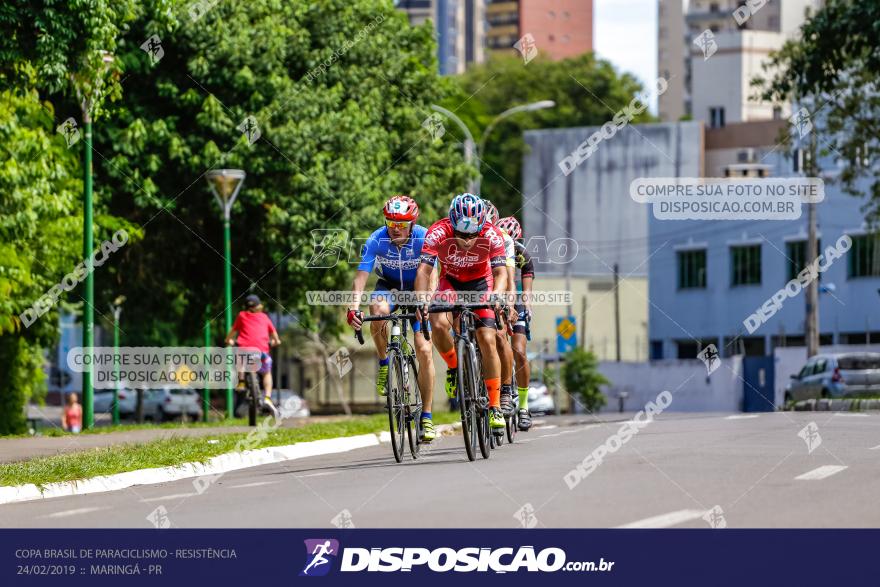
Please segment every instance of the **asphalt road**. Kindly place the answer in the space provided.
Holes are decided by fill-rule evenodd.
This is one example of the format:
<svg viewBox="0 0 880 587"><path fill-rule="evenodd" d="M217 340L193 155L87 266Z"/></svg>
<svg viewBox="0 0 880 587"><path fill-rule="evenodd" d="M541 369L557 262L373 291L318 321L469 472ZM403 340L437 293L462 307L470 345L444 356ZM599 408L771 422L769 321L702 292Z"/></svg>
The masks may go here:
<svg viewBox="0 0 880 587"><path fill-rule="evenodd" d="M783 412L750 415L698 414L664 414L638 432L613 453L606 455L594 472L570 490L563 476L619 430L622 422L602 422L582 416L540 418L534 430L519 436L517 444L496 449L489 460L467 461L460 434L441 438L418 462L394 463L389 444L227 473L201 495L195 493L192 479L107 493L61 498L0 506L0 527L152 527L156 521L180 528L231 527L479 527L693 527L880 527L880 509L875 505L880 488L880 413ZM815 422L812 451L799 432Z"/></svg>

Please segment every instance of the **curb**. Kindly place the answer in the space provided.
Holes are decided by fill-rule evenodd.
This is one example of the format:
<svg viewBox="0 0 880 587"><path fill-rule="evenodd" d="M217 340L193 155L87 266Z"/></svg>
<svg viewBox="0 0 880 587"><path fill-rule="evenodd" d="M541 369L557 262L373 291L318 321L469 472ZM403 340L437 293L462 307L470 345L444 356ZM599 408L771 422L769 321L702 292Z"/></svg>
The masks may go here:
<svg viewBox="0 0 880 587"><path fill-rule="evenodd" d="M811 399L796 402L791 409L795 411L854 411L858 412L865 411L880 410L880 400L876 399Z"/></svg>
<svg viewBox="0 0 880 587"><path fill-rule="evenodd" d="M115 491L138 485L149 485L208 475L218 475L231 471L303 458L350 451L355 449L378 445L381 439L375 433L356 436L320 440L219 455L210 459L205 463L185 463L180 465L139 470L81 480L50 483L40 487L33 484L0 487L0 505L58 497ZM207 483L202 489L197 493L201 493L208 487Z"/></svg>
<svg viewBox="0 0 880 587"><path fill-rule="evenodd" d="M184 463L180 465L132 471L80 480L50 483L40 487L33 484L14 486L0 486L0 505L59 497L115 491L134 486L156 484L210 475L220 475L226 472L309 457L344 452L390 442L390 432L386 430L379 433L306 442L219 455L210 459L205 463ZM443 435L452 435L461 428L461 422L436 426L437 433ZM202 493L210 484L195 485L197 492Z"/></svg>

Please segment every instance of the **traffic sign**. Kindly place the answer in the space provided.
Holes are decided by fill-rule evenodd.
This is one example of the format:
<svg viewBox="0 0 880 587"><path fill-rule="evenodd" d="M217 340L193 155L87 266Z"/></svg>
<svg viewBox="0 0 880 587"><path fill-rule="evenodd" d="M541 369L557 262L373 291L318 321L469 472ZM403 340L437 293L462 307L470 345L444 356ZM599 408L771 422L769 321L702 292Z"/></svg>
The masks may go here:
<svg viewBox="0 0 880 587"><path fill-rule="evenodd" d="M574 316L568 316L566 317L560 317L556 318L557 345L557 353L565 353L573 349L577 346L576 325L576 320Z"/></svg>

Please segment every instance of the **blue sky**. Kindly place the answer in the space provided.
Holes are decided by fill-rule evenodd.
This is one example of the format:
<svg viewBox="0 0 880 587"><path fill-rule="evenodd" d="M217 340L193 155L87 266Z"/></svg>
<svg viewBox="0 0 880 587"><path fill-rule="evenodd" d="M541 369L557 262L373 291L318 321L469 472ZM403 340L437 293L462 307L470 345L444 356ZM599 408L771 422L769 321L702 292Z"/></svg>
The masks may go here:
<svg viewBox="0 0 880 587"><path fill-rule="evenodd" d="M657 76L657 0L594 0L594 48L599 57L606 59L615 65L618 70L629 72L642 81L644 87L653 87L653 83ZM652 99L650 110L657 114L656 95Z"/></svg>

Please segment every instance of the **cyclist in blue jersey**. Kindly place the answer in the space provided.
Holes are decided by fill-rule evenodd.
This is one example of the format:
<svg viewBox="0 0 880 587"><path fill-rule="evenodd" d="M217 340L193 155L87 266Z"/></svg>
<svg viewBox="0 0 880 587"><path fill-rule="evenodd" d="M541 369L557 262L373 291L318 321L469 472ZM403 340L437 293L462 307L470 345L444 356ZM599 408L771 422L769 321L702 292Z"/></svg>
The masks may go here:
<svg viewBox="0 0 880 587"><path fill-rule="evenodd" d="M362 325L358 301L374 268L379 277L371 297L369 309L371 315L381 315L390 313L394 307L390 300L391 291L413 291L416 273L419 266L426 229L416 223L419 213L418 205L412 198L402 195L396 195L389 199L384 206L385 226L372 233L364 245L362 256L352 287L354 301L347 313L348 323L356 330L360 330ZM436 435L431 415L434 373L432 346L421 331L419 322L415 321L413 325L415 350L418 363L418 380L423 406L421 421L423 441L430 442ZM387 348L388 334L385 321L370 323L371 334L375 344L379 366L376 384L377 392L383 396L387 394L388 366Z"/></svg>

